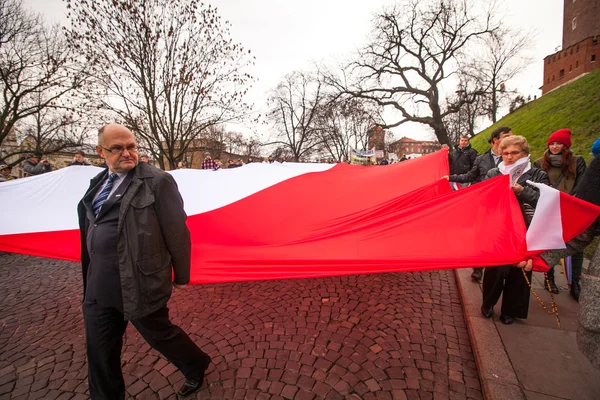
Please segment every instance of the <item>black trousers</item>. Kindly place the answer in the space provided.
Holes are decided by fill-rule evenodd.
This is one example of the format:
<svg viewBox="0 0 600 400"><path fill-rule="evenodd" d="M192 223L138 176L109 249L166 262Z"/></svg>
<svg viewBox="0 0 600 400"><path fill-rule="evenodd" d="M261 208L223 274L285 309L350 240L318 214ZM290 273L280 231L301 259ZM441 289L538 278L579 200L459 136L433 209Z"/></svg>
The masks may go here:
<svg viewBox="0 0 600 400"><path fill-rule="evenodd" d="M507 315L516 318L527 318L530 296L530 289L523 275L522 269L509 265L496 267L486 267L483 280L483 307L487 309L494 307L501 295L503 296L501 310L501 314ZM530 282L532 278L532 272L525 272Z"/></svg>
<svg viewBox="0 0 600 400"><path fill-rule="evenodd" d="M125 399L125 385L121 369L121 353L124 333L128 322L124 318L122 313L116 308L103 307L95 302L84 302L83 307L88 363L88 379L90 396L92 400ZM162 354L183 373L186 379L197 380L203 378L208 359L208 355L198 348L185 332L170 322L168 314L168 308L166 306L149 315L132 321L131 322L150 346Z"/></svg>

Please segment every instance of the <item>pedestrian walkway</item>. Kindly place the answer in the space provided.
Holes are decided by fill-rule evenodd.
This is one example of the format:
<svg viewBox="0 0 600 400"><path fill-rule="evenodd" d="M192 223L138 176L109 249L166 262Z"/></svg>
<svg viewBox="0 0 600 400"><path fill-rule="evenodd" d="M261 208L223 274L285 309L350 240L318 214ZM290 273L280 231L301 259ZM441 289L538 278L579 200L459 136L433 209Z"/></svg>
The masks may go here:
<svg viewBox="0 0 600 400"><path fill-rule="evenodd" d="M413 399L482 399L480 383L453 271L432 271L424 273L408 273L195 286L176 291L169 305L173 321L181 326L212 358L214 363L208 370L205 387L198 394L197 399L293 399L297 400L338 399L396 400ZM81 309L81 274L79 264L11 254L0 255L0 399L88 399L84 336ZM139 399L171 399L184 378L175 368L149 347L130 325L126 333L122 365L129 397Z"/></svg>
<svg viewBox="0 0 600 400"><path fill-rule="evenodd" d="M555 296L559 312L561 327L558 328L555 316L549 316L532 293L530 302L529 317L525 320L518 320L512 325L504 325L499 321L500 301L496 307L493 321L485 319L480 312L482 295L480 286L470 280L471 269L456 270L456 272L468 326L477 362L485 398L492 400L519 399L537 400L548 399L596 400L600 398L600 370L594 368L577 348L576 337L579 307L578 303L570 297L565 277L557 266L555 274L557 284L561 289L561 293ZM550 295L543 287L544 276L540 273L534 273L532 286L540 298L550 310Z"/></svg>

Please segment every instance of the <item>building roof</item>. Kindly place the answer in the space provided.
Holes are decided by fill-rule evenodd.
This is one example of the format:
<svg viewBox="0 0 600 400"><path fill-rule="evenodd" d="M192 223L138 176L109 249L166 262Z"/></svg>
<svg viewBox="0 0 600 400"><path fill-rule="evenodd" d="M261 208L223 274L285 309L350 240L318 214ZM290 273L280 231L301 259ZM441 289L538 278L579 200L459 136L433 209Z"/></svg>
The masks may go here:
<svg viewBox="0 0 600 400"><path fill-rule="evenodd" d="M404 137L392 143L391 144L391 145L400 144L407 144L411 143L420 144L438 144L438 142L436 141L429 141L417 140L410 138Z"/></svg>

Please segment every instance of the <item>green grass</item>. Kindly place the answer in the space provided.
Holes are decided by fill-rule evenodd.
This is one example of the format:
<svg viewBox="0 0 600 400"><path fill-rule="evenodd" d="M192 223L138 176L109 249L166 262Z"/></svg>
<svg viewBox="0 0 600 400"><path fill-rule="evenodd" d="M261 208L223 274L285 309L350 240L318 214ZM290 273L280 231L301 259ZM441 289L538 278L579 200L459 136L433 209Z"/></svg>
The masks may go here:
<svg viewBox="0 0 600 400"><path fill-rule="evenodd" d="M591 150L591 145L600 135L600 69L599 69L569 84L528 103L518 110L506 116L493 125L481 132L471 140L472 146L481 154L489 149L488 140L492 131L501 126L507 126L511 128L514 134L526 136L531 148L531 159L535 160L542 156L547 147L547 139L552 132L562 128L569 128L572 132L572 150L577 155L583 156L588 164L593 157ZM596 238L592 244L586 248L585 255L589 259L598 245L600 238Z"/></svg>
<svg viewBox="0 0 600 400"><path fill-rule="evenodd" d="M531 148L531 159L535 160L542 156L547 147L547 140L551 133L562 128L569 128L572 132L572 149L575 154L583 156L588 164L592 160L591 145L600 135L600 69L599 69L569 84L528 103L518 110L506 116L493 125L479 133L471 141L473 147L481 154L489 149L488 140L492 131L501 126L509 126L514 134L526 136Z"/></svg>

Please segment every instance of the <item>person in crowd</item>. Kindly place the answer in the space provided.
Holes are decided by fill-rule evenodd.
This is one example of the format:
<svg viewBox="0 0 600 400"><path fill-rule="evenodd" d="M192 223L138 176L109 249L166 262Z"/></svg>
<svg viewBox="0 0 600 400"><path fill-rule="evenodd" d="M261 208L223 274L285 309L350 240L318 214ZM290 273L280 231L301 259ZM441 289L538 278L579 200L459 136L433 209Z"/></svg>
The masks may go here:
<svg viewBox="0 0 600 400"><path fill-rule="evenodd" d="M575 156L571 150L571 131L568 129L560 129L550 135L547 144L547 149L542 157L535 161L534 165L539 168L543 169L548 175L552 187L563 192L574 195L586 169L586 165L585 160L581 157ZM572 281L570 293L575 300L579 300L580 290L580 279L582 270L584 255L582 251L572 255ZM544 285L546 289L555 294L559 294L559 288L555 285L554 266L551 267L547 274L549 285Z"/></svg>
<svg viewBox="0 0 600 400"><path fill-rule="evenodd" d="M247 160L247 164L254 162L252 158L250 156Z"/></svg>
<svg viewBox="0 0 600 400"><path fill-rule="evenodd" d="M227 168L229 169L236 168L239 166L233 161L235 160L231 159L228 161L228 165Z"/></svg>
<svg viewBox="0 0 600 400"><path fill-rule="evenodd" d="M463 174L469 172L472 168L478 155L476 150L472 148L469 142L469 137L466 135L461 135L460 137L458 146L449 154L450 170L451 175Z"/></svg>
<svg viewBox="0 0 600 400"><path fill-rule="evenodd" d="M23 170L26 176L31 176L38 175L52 171L52 167L48 161L48 160L43 157L40 161L35 154L28 154L27 158L23 164Z"/></svg>
<svg viewBox="0 0 600 400"><path fill-rule="evenodd" d="M1 164L0 167L0 182L4 182L13 180L18 178L15 176L11 175L11 172L12 168L6 164Z"/></svg>
<svg viewBox="0 0 600 400"><path fill-rule="evenodd" d="M281 157L280 159L280 163L285 163L286 161L285 157Z"/></svg>
<svg viewBox="0 0 600 400"><path fill-rule="evenodd" d="M486 267L483 279L483 302L481 311L485 318L490 318L493 314L495 305L502 294L502 301L500 321L505 324L512 324L516 318L527 318L530 294L530 289L519 268L511 265ZM532 166L528 160L530 149L527 140L522 136L511 136L503 139L498 149L503 161L495 168L488 171L486 175L486 180L502 174L509 174L519 160L524 159L527 164L524 170L512 187L514 193L520 205L526 224L529 225L539 198L539 190L533 186L529 185L527 181L542 183L550 185L547 173L541 169ZM528 271L528 278L531 282L531 271Z"/></svg>
<svg viewBox="0 0 600 400"><path fill-rule="evenodd" d="M88 189L77 207L81 236L81 253L84 295L83 309L88 363L88 380L91 399L124 399L126 395L120 360L124 334L129 320L144 339L182 372L186 380L177 394L182 397L195 393L201 386L211 358L194 343L183 330L171 323L167 306L173 287L183 289L190 279L191 242L182 200L175 181L171 175L149 164L138 163L137 146L133 133L122 125L105 125L99 130L97 152L106 161L108 168L93 178Z"/></svg>
<svg viewBox="0 0 600 400"><path fill-rule="evenodd" d="M177 169L185 169L186 167L184 163L182 162L184 161L179 161L177 164L176 170Z"/></svg>
<svg viewBox="0 0 600 400"><path fill-rule="evenodd" d="M453 174L448 177L449 181L464 184L468 183L470 184L480 182L484 180L488 171L498 166L502 159L499 148L503 139L513 134L509 127L499 127L492 132L488 142L491 146L490 150L478 156L475 160L472 167L468 172L460 174ZM477 282L481 280L483 272L483 268L474 268L470 278Z"/></svg>
<svg viewBox="0 0 600 400"><path fill-rule="evenodd" d="M221 167L220 166L216 161L211 158L210 151L209 153L208 151L204 153L205 158L201 165L201 169L206 170L204 169L217 170Z"/></svg>
<svg viewBox="0 0 600 400"><path fill-rule="evenodd" d="M400 157L399 162L407 161L409 159L406 157L407 156L403 154L401 158Z"/></svg>
<svg viewBox="0 0 600 400"><path fill-rule="evenodd" d="M380 165L389 165L389 163L387 159L382 159L379 164Z"/></svg>
<svg viewBox="0 0 600 400"><path fill-rule="evenodd" d="M600 368L600 320L598 316L598 310L600 306L600 243L595 249L586 273L582 275L581 282L580 307L579 312L579 327L577 331L577 342L580 350L596 368ZM576 193L577 197L600 207L600 138L591 146L594 157L578 185ZM541 254L541 258L550 266L556 265L560 259L582 251L590 244L600 231L600 218L598 218L588 229L570 241L566 243L566 249L548 251ZM520 262L518 267L530 270L532 266L532 260Z"/></svg>
<svg viewBox="0 0 600 400"><path fill-rule="evenodd" d="M238 158L236 165L239 167L243 166L244 164L241 158L239 160Z"/></svg>
<svg viewBox="0 0 600 400"><path fill-rule="evenodd" d="M85 154L83 151L79 150L75 152L75 153L73 161L68 165L71 166L90 166L91 164L85 158Z"/></svg>
<svg viewBox="0 0 600 400"><path fill-rule="evenodd" d="M140 155L139 160L141 162L145 163L149 163L149 159L147 155Z"/></svg>

